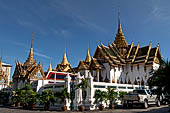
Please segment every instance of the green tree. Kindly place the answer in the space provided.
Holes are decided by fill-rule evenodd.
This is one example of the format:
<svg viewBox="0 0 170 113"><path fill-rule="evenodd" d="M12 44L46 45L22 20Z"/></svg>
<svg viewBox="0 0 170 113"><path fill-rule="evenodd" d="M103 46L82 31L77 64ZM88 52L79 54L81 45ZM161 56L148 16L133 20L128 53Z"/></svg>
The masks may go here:
<svg viewBox="0 0 170 113"><path fill-rule="evenodd" d="M119 93L119 98L122 99L124 95L129 94L127 92L121 91Z"/></svg>
<svg viewBox="0 0 170 113"><path fill-rule="evenodd" d="M27 84L19 90L21 90L21 102L25 108L26 107L28 106L29 97L32 91L33 91L30 86L31 85Z"/></svg>
<svg viewBox="0 0 170 113"><path fill-rule="evenodd" d="M59 102L62 103L64 102L64 106L62 108L64 111L67 110L67 106L65 106L66 102L66 99L70 99L70 93L67 92L67 88L63 88L60 92L56 92L55 96L56 96L57 99L61 101Z"/></svg>
<svg viewBox="0 0 170 113"><path fill-rule="evenodd" d="M116 93L114 88L107 88L107 100L109 100L111 106L113 103L114 102L115 102L117 98L118 94L117 91Z"/></svg>
<svg viewBox="0 0 170 113"><path fill-rule="evenodd" d="M163 59L160 63L160 65L159 69L155 71L153 69L151 72L152 76L148 79L148 84L150 88L154 88L152 87L156 86L156 88L155 92L159 95L163 92L170 94L170 61L166 60L168 61L163 61Z"/></svg>
<svg viewBox="0 0 170 113"><path fill-rule="evenodd" d="M46 90L45 92L44 90L40 96L40 103L44 105L44 109L47 110L49 110L51 104L54 105L55 99L53 92L50 90Z"/></svg>
<svg viewBox="0 0 170 113"><path fill-rule="evenodd" d="M21 89L17 88L13 91L12 100L12 101L16 106L20 106L19 105L21 101Z"/></svg>
<svg viewBox="0 0 170 113"><path fill-rule="evenodd" d="M98 103L102 104L103 100L105 103L107 100L107 92L106 91L96 90L95 91L95 92L94 96L95 100L96 105Z"/></svg>
<svg viewBox="0 0 170 113"><path fill-rule="evenodd" d="M39 94L36 92L32 90L31 92L30 90L30 93L28 97L28 104L33 110L34 108L37 103L39 98Z"/></svg>

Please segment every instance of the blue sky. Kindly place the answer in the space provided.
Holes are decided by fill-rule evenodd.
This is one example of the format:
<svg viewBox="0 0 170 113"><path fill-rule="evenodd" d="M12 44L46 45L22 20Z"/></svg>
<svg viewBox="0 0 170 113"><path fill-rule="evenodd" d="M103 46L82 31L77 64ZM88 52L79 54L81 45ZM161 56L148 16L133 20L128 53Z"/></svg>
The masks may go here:
<svg viewBox="0 0 170 113"><path fill-rule="evenodd" d="M34 32L34 57L37 61L41 61L44 70L47 70L51 58L53 68L56 68L57 64L61 62L63 55L65 46L67 50L67 56L69 61L73 67L77 66L80 60L84 60L85 58L88 46L89 45L91 55L93 55L98 44L101 42L105 45L113 42L117 31L118 17L118 8L120 5L121 21L122 27L125 37L129 44L133 41L136 45L139 40L140 46L146 46L152 41L153 46L156 46L159 41L160 43L160 48L163 58L167 59L170 55L169 49L170 37L170 6L169 8L170 0L163 0L163 2L160 0L0 0L0 49L3 49L3 62L11 64L13 66L11 76L15 67L15 60L19 59L22 63L28 58L29 49L31 44L32 32Z"/></svg>

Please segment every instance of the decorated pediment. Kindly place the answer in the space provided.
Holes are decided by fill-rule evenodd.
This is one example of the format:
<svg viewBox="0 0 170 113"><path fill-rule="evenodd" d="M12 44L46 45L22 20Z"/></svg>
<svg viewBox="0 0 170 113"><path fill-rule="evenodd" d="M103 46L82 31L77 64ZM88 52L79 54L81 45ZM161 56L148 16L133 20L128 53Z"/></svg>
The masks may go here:
<svg viewBox="0 0 170 113"><path fill-rule="evenodd" d="M41 65L40 67L39 65L35 67L32 71L31 73L30 71L29 77L30 75L30 79L35 80L39 80L46 79L45 75L41 67Z"/></svg>
<svg viewBox="0 0 170 113"><path fill-rule="evenodd" d="M43 76L40 71L39 69L38 71L34 76L34 78L41 79L43 78Z"/></svg>

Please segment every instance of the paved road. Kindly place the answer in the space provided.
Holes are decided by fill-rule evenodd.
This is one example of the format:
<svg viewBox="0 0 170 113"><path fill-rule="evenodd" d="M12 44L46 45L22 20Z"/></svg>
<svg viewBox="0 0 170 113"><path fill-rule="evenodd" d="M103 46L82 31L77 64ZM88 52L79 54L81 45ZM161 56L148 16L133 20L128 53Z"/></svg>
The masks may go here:
<svg viewBox="0 0 170 113"><path fill-rule="evenodd" d="M170 112L168 112L168 106L163 106L159 107L151 107L147 109L136 108L130 109L116 109L112 110L98 111L85 111L84 113L170 113ZM8 108L0 107L0 113L81 113L83 112L75 112L77 111L73 112L69 111L65 112L61 112L60 110L60 112L54 111L43 111L37 110L35 111L27 110L12 108Z"/></svg>

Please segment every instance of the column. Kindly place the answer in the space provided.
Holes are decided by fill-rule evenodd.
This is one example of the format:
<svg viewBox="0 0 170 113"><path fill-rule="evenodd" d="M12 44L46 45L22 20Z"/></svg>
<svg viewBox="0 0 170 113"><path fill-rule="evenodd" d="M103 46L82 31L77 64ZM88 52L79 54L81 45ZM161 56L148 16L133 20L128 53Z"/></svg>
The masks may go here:
<svg viewBox="0 0 170 113"><path fill-rule="evenodd" d="M65 86L67 89L67 91L70 95L70 86L71 78L68 72L67 75L65 79ZM67 107L68 110L70 110L70 105L71 101L68 99L66 99L66 103L65 103Z"/></svg>
<svg viewBox="0 0 170 113"><path fill-rule="evenodd" d="M96 70L97 78L97 82L99 82L99 69Z"/></svg>

